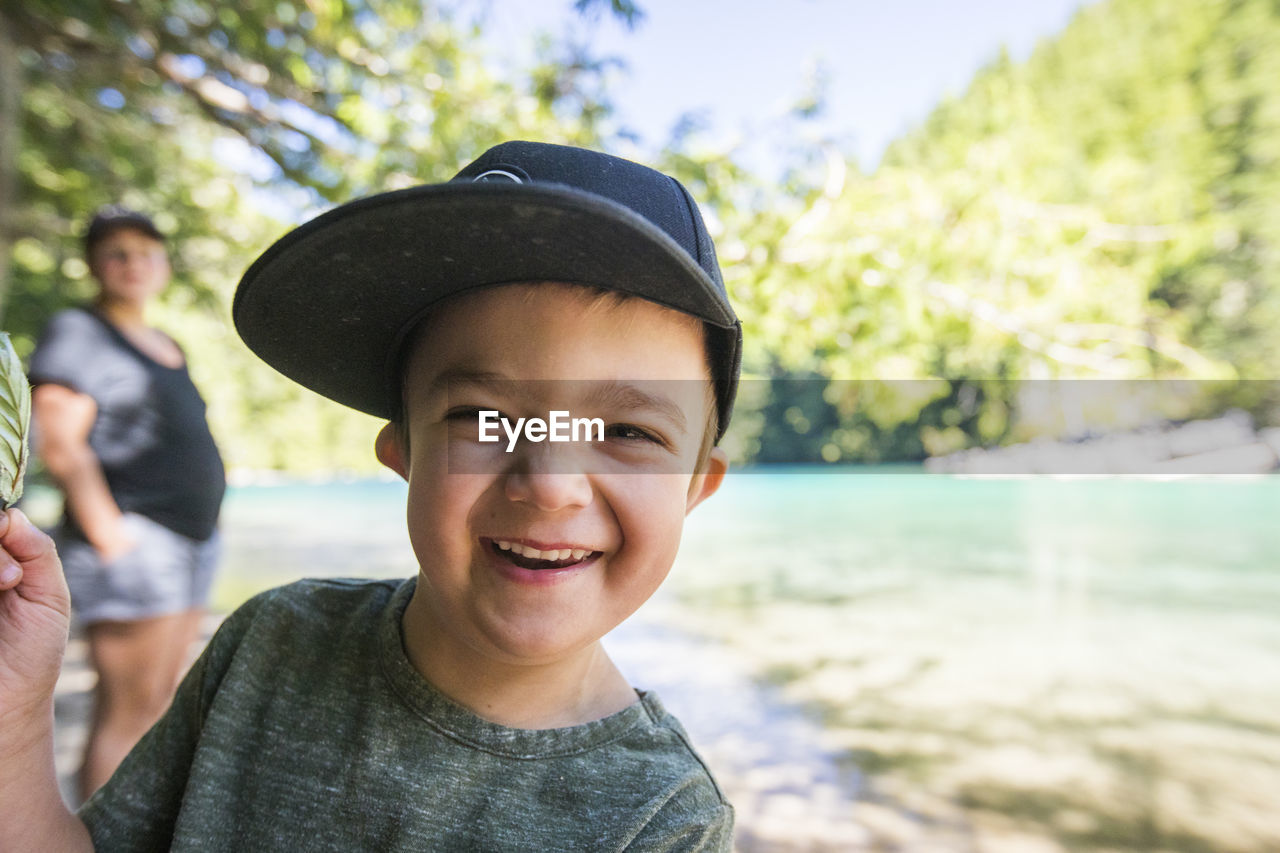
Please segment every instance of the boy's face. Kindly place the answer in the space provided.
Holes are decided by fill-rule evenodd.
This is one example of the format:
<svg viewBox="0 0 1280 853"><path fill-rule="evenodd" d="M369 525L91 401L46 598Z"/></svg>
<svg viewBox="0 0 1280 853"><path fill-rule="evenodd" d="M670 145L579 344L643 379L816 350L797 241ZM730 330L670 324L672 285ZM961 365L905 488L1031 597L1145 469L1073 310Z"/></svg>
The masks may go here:
<svg viewBox="0 0 1280 853"><path fill-rule="evenodd" d="M389 425L378 438L378 458L408 480L408 529L421 569L415 606L425 606L433 641L504 664L552 663L589 647L648 599L673 565L685 515L718 487L726 468L723 452L715 448L701 473L693 473L713 405L699 322L641 299L599 300L585 288L545 284L498 286L453 299L431 314L405 364L406 442ZM512 423L519 417L546 419L552 409L604 420L604 442L519 442L510 453L506 433L495 443L480 443L477 412L495 409Z"/></svg>

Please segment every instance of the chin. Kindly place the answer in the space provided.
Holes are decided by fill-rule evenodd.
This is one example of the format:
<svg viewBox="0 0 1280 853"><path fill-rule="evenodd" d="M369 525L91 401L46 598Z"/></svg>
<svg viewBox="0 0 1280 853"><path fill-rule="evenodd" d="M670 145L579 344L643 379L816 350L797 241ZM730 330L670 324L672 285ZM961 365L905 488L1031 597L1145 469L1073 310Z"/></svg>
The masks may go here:
<svg viewBox="0 0 1280 853"><path fill-rule="evenodd" d="M548 631L545 626L537 626L525 631L512 631L512 626L508 626L498 636L490 635L490 643L507 662L512 664L535 665L557 662L591 645L598 639L580 634L569 636L553 631Z"/></svg>

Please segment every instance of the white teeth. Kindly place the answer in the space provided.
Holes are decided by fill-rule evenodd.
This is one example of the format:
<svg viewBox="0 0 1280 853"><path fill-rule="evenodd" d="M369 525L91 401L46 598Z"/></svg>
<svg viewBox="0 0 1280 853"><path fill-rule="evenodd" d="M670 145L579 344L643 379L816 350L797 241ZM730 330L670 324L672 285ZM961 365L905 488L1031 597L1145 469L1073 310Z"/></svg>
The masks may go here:
<svg viewBox="0 0 1280 853"><path fill-rule="evenodd" d="M587 555L594 552L588 549L562 549L543 551L516 543L504 540L494 540L494 544L501 550L508 551L525 558L557 562L566 560L571 557L576 560L581 560Z"/></svg>

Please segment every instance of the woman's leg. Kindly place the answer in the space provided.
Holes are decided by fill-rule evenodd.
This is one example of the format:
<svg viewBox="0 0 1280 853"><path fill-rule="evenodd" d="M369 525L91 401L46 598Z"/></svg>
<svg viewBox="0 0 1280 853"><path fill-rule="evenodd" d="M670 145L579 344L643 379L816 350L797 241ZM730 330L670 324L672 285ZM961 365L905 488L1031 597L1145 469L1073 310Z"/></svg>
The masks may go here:
<svg viewBox="0 0 1280 853"><path fill-rule="evenodd" d="M98 677L84 761L79 776L80 794L86 798L109 778L123 758L168 706L179 674L185 666L192 621L190 610L136 621L105 621L92 623L86 627L90 658Z"/></svg>
<svg viewBox="0 0 1280 853"><path fill-rule="evenodd" d="M174 689L181 682L199 650L192 647L200 637L201 626L205 613L204 608L193 608L181 613L181 626L179 630L178 641L174 646L175 657L168 662L173 678Z"/></svg>

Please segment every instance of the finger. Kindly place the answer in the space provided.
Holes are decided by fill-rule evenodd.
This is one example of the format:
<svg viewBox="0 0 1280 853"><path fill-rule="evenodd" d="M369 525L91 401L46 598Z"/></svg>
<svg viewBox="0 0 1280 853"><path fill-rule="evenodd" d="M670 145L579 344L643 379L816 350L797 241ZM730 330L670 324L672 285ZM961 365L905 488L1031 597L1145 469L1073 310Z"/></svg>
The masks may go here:
<svg viewBox="0 0 1280 853"><path fill-rule="evenodd" d="M21 581L23 574L20 565L5 553L0 552L0 591L6 590L15 587Z"/></svg>
<svg viewBox="0 0 1280 853"><path fill-rule="evenodd" d="M0 547L0 591L12 588L20 582L22 577L22 570L20 565L7 551ZM10 525L8 512L0 512L0 542L3 542L8 532Z"/></svg>
<svg viewBox="0 0 1280 853"><path fill-rule="evenodd" d="M48 594L60 598L65 596L65 584L55 546L49 537L33 525L21 510L10 509L0 515L0 569L0 589L9 589L22 584L24 596L42 597ZM16 567L20 570L16 573L11 570Z"/></svg>
<svg viewBox="0 0 1280 853"><path fill-rule="evenodd" d="M0 545L16 560L22 563L53 558L57 555L52 540L34 525L30 521L20 509L12 508L3 513L3 519L0 519Z"/></svg>

